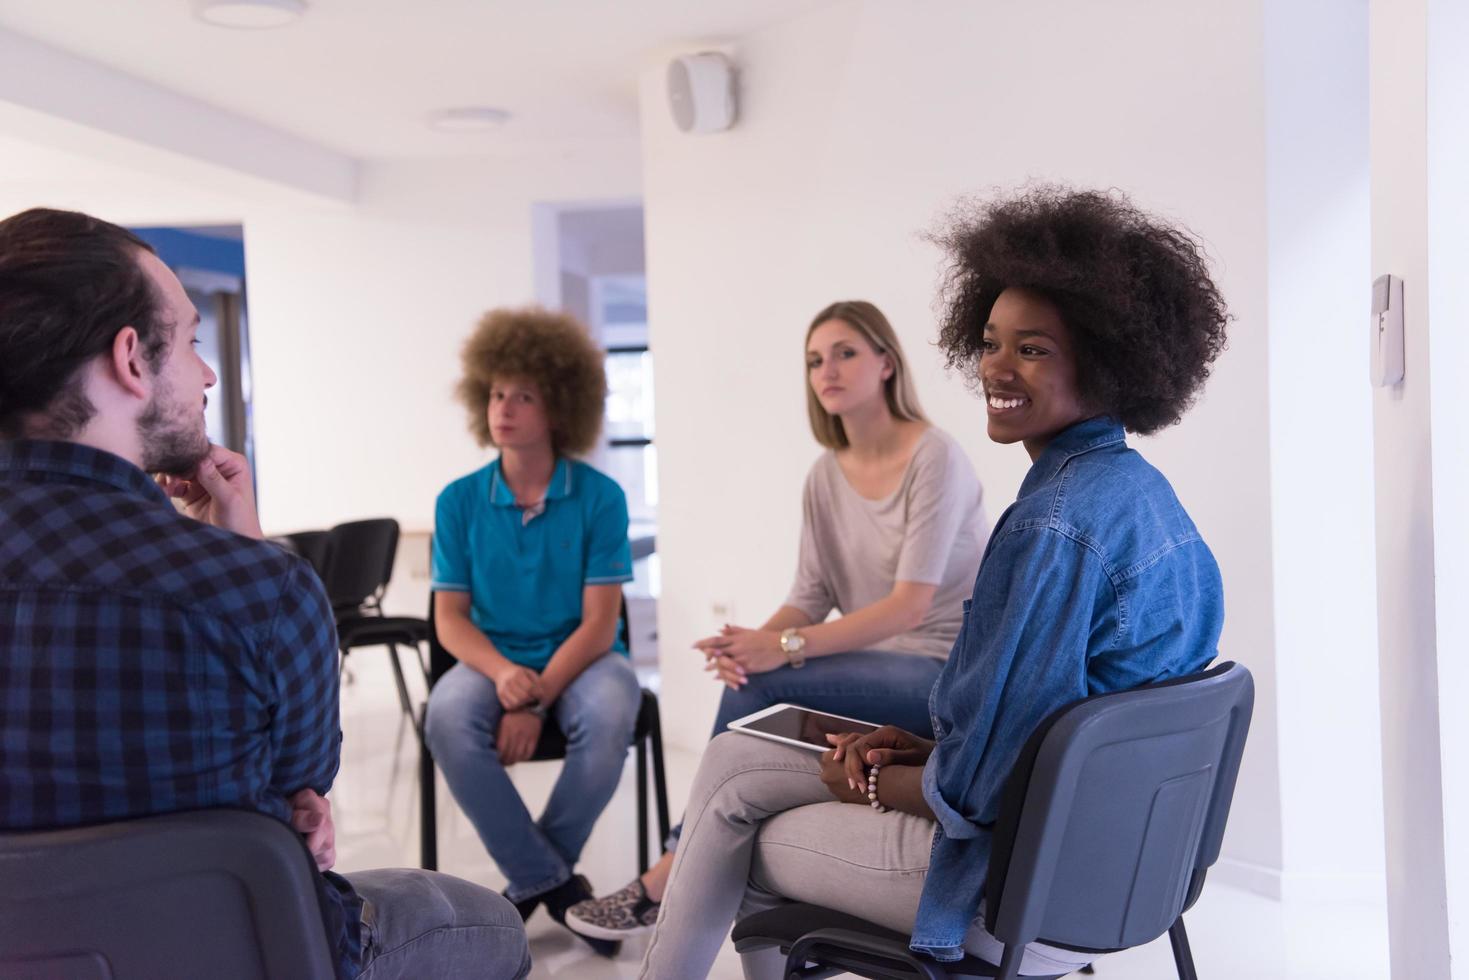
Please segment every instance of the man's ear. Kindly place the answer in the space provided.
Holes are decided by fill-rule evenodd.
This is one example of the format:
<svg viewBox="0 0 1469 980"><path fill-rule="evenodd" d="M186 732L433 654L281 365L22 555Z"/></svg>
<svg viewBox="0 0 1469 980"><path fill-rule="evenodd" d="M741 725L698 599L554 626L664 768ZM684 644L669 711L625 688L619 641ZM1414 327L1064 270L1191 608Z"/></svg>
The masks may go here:
<svg viewBox="0 0 1469 980"><path fill-rule="evenodd" d="M136 329L131 326L125 326L115 335L107 362L107 369L111 379L131 395L145 400L151 395L150 373L144 360L141 339Z"/></svg>

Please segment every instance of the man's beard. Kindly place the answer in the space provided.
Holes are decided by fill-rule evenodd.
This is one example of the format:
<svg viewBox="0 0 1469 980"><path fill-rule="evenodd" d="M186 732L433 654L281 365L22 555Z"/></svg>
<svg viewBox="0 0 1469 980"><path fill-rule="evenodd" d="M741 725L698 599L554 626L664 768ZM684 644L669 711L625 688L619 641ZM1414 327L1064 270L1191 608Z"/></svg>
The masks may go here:
<svg viewBox="0 0 1469 980"><path fill-rule="evenodd" d="M172 389L159 387L138 420L138 428L143 454L143 469L150 473L159 473L187 478L193 478L199 463L209 454L210 445L200 416L194 416L188 411L169 411L169 399Z"/></svg>

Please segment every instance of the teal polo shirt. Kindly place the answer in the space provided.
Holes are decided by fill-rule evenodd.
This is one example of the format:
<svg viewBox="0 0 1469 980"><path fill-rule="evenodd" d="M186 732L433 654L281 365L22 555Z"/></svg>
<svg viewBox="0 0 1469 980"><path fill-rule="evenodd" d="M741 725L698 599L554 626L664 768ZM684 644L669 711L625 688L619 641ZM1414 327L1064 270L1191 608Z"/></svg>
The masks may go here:
<svg viewBox="0 0 1469 980"><path fill-rule="evenodd" d="M623 583L633 580L625 494L615 481L583 462L559 459L546 493L543 511L533 516L516 506L514 496L501 473L499 460L448 485L437 498L432 562L434 591L467 592L471 597L471 619L504 657L539 671L583 620L582 594L584 586ZM612 649L627 655L619 635Z"/></svg>

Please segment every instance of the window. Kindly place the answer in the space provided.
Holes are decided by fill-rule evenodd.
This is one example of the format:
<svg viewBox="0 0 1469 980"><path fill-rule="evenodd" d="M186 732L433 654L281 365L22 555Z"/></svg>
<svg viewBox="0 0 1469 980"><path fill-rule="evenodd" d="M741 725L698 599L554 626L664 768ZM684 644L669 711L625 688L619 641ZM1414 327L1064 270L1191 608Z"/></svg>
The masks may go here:
<svg viewBox="0 0 1469 980"><path fill-rule="evenodd" d="M654 551L658 502L657 451L655 444L653 356L647 344L646 283L642 276L607 276L592 279L593 323L607 350L606 367L608 386L605 428L607 446L603 459L606 473L621 485L627 496L636 575L633 591L655 596L658 592L658 566Z"/></svg>

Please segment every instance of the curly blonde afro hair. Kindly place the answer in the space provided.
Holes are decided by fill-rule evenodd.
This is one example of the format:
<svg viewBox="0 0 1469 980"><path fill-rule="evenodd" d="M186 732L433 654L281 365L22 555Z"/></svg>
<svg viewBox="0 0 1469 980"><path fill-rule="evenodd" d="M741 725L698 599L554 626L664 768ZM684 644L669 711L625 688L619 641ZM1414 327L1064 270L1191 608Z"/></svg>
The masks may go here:
<svg viewBox="0 0 1469 980"><path fill-rule="evenodd" d="M602 426L607 390L603 353L592 340L588 331L572 316L534 307L518 309L496 309L485 314L464 346L461 356L464 374L455 391L467 410L470 430L482 446L494 446L486 415L492 386L495 380L523 380L534 384L541 394L550 426L554 451L559 455L581 455L594 448Z"/></svg>

